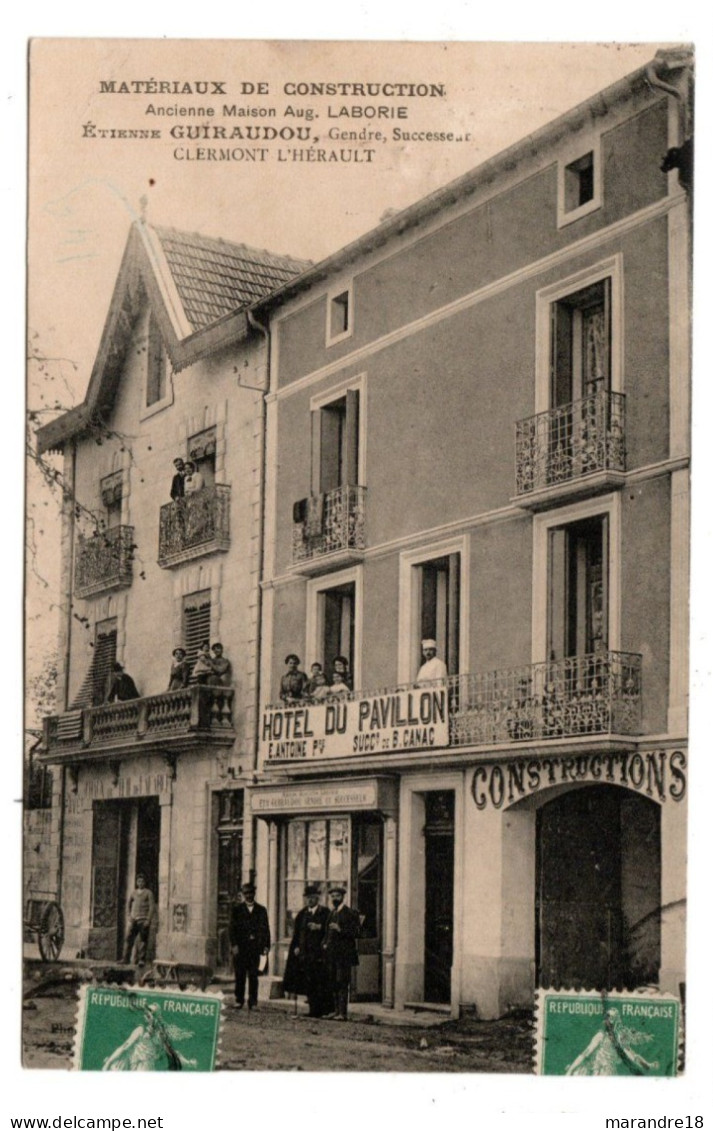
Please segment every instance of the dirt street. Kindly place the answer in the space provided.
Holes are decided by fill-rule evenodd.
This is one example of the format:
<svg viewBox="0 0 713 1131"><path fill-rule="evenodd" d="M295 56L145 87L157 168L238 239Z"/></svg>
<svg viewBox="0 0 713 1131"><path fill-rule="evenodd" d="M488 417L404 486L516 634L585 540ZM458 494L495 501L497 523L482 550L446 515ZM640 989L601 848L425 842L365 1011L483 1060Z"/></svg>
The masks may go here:
<svg viewBox="0 0 713 1131"><path fill-rule="evenodd" d="M304 1013L294 1014L291 1004L280 1002L262 1003L257 1011L236 1010L226 1001L222 1042L221 1070L448 1072L483 1072L530 1073L532 1061L532 1020L526 1014L494 1022L481 1022L469 1017L457 1021L414 1018L409 1024L394 1024L371 1015L363 1005L346 1024L333 1021L308 1019ZM77 981L68 982L43 989L26 1002L23 1016L25 1068L66 1068L70 1067L76 1006Z"/></svg>

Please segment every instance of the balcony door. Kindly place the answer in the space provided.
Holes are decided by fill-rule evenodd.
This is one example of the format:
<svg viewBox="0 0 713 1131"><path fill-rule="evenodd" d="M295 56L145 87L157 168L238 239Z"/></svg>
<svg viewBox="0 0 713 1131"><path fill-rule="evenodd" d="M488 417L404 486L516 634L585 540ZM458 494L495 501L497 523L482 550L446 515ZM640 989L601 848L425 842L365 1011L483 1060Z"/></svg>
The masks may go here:
<svg viewBox="0 0 713 1131"><path fill-rule="evenodd" d="M549 530L548 658L553 661L605 651L608 647L608 520L606 515L599 515Z"/></svg>
<svg viewBox="0 0 713 1131"><path fill-rule="evenodd" d="M349 389L345 395L328 403L313 413L313 448L314 452L312 494L325 494L344 486L358 485L359 477L358 463L359 459L360 395L358 389Z"/></svg>
<svg viewBox="0 0 713 1131"><path fill-rule="evenodd" d="M438 649L438 656L445 662L449 675L457 674L459 669L460 581L461 566L459 553L455 553L423 562L414 567L415 577L415 596L417 608L417 639L414 643L416 654L414 658L416 672L421 663L421 640L426 639L435 639Z"/></svg>
<svg viewBox="0 0 713 1131"><path fill-rule="evenodd" d="M334 658L340 655L345 656L349 662L349 672L354 674L355 632L355 584L351 582L341 585L324 589L320 595L321 644L322 650L320 656L316 657L322 664L329 678Z"/></svg>
<svg viewBox="0 0 713 1131"><path fill-rule="evenodd" d="M609 390L611 379L611 279L605 278L552 304L551 309L551 370L550 407L557 408L578 401L595 392Z"/></svg>

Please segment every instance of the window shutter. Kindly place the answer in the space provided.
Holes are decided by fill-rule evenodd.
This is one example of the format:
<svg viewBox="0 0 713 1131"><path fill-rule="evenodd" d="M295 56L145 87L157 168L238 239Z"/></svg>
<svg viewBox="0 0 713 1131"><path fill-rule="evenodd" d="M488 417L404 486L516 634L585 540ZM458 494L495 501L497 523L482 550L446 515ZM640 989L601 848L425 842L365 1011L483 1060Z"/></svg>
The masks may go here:
<svg viewBox="0 0 713 1131"><path fill-rule="evenodd" d="M104 702L108 681L117 652L117 620L113 618L96 624L94 650L89 670L77 695L71 705L70 710L100 705Z"/></svg>
<svg viewBox="0 0 713 1131"><path fill-rule="evenodd" d="M183 646L186 651L189 662L193 664L197 656L199 647L203 642L210 640L211 618L211 607L210 590L188 595L184 600L183 631Z"/></svg>
<svg viewBox="0 0 713 1131"><path fill-rule="evenodd" d="M359 425L359 391L349 389L346 396L346 425L345 448L345 483L351 485L358 485L358 447Z"/></svg>

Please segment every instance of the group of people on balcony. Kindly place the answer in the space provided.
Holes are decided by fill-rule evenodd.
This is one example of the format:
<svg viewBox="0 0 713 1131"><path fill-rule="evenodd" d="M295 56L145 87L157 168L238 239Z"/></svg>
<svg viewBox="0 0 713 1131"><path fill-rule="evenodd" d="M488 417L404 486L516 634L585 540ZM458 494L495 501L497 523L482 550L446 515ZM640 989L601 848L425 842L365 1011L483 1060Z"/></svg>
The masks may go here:
<svg viewBox="0 0 713 1131"><path fill-rule="evenodd" d="M317 703L337 698L343 698L353 690L353 683L347 658L341 655L334 657L328 677L319 661L311 665L309 677L300 667L301 659L294 653L289 653L285 659L287 671L282 677L280 687L280 698L287 706L304 702Z"/></svg>
<svg viewBox="0 0 713 1131"><path fill-rule="evenodd" d="M170 496L173 501L177 502L203 489L205 485L205 481L195 462L191 460L184 461L181 457L177 457L173 462L175 469L171 484Z"/></svg>
<svg viewBox="0 0 713 1131"><path fill-rule="evenodd" d="M177 690L186 687L192 682L202 685L229 687L232 682L232 664L224 654L223 644L216 642L211 646L207 640L200 645L195 661L191 663L184 648L178 647L173 650L168 690Z"/></svg>
<svg viewBox="0 0 713 1131"><path fill-rule="evenodd" d="M294 652L285 657L286 673L281 677L280 698L287 706L304 702L317 703L345 697L354 689L347 658L341 655L335 657L332 662L329 676L324 672L322 663L316 662L311 665L309 676L300 669L301 660ZM433 639L424 639L421 643L423 659L415 680L416 686L426 686L446 679L448 675L447 666L437 655L437 642Z"/></svg>

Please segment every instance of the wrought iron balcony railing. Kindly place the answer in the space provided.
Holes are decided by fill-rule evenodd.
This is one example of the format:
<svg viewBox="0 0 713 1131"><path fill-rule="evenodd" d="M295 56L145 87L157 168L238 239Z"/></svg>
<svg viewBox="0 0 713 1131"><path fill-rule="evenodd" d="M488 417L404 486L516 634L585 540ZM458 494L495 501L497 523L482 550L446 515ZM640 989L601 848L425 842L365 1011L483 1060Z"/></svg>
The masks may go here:
<svg viewBox="0 0 713 1131"><path fill-rule="evenodd" d="M321 700L267 706L261 720L261 755L263 762L360 756L366 753L398 752L538 742L559 739L639 735L641 728L641 655L621 652L603 652L495 671L457 675L431 683L346 692Z"/></svg>
<svg viewBox="0 0 713 1131"><path fill-rule="evenodd" d="M449 678L450 694L451 745L483 744L612 734L633 735L641 732L641 655L621 652L603 652L480 674L467 674Z"/></svg>
<svg viewBox="0 0 713 1131"><path fill-rule="evenodd" d="M230 486L215 484L178 500L162 505L160 513L158 563L161 567L167 568L209 553L228 550L230 543Z"/></svg>
<svg viewBox="0 0 713 1131"><path fill-rule="evenodd" d="M521 496L599 472L624 472L626 468L625 423L625 394L598 390L583 399L550 410L517 422L516 429L516 495Z"/></svg>
<svg viewBox="0 0 713 1131"><path fill-rule="evenodd" d="M132 564L134 547L134 527L123 525L100 531L90 536L80 535L77 548L74 578L74 589L76 597L85 598L109 590L130 586L132 582Z"/></svg>
<svg viewBox="0 0 713 1131"><path fill-rule="evenodd" d="M365 546L364 532L366 488L354 485L344 485L326 493L312 496L304 501L302 518L293 525L293 564L299 564L331 554L343 552L361 552Z"/></svg>
<svg viewBox="0 0 713 1131"><path fill-rule="evenodd" d="M235 737L233 721L233 689L195 684L188 687L151 696L72 711L44 719L43 761L75 760L79 757L95 754L120 755L140 754L157 745L162 751L188 748L196 742L231 743Z"/></svg>

